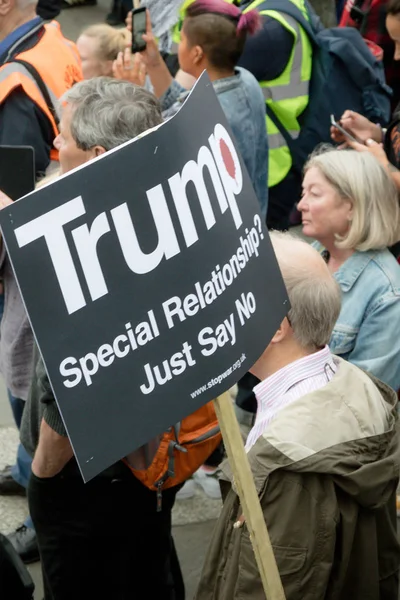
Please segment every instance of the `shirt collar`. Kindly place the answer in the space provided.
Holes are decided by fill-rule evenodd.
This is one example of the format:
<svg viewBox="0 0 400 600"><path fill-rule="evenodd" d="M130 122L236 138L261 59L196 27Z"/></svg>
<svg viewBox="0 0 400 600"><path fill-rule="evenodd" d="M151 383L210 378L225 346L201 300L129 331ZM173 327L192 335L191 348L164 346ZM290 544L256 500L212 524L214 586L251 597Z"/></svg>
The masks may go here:
<svg viewBox="0 0 400 600"><path fill-rule="evenodd" d="M222 93L228 91L228 90L237 88L240 84L242 76L241 75L241 71L239 67L234 67L235 74L229 77L227 77L213 81L213 86L217 94L218 93Z"/></svg>
<svg viewBox="0 0 400 600"><path fill-rule="evenodd" d="M236 66L234 75L226 78L215 80L212 83L216 93L222 93L227 91L231 89L235 89L240 84L241 78L240 68ZM178 100L181 104L185 101L191 92L191 90L184 90L180 95Z"/></svg>
<svg viewBox="0 0 400 600"><path fill-rule="evenodd" d="M254 391L258 404L264 406L272 404L274 400L285 394L292 386L301 381L322 373L327 369L334 371L336 370L333 360L333 357L327 344L323 349L295 361L284 367L254 387Z"/></svg>
<svg viewBox="0 0 400 600"><path fill-rule="evenodd" d="M8 54L11 48L20 40L28 34L35 28L43 23L42 18L38 16L33 19L23 24L10 33L4 40L0 42L0 56L2 60L0 60L0 64L3 64L3 59L5 63L9 58Z"/></svg>

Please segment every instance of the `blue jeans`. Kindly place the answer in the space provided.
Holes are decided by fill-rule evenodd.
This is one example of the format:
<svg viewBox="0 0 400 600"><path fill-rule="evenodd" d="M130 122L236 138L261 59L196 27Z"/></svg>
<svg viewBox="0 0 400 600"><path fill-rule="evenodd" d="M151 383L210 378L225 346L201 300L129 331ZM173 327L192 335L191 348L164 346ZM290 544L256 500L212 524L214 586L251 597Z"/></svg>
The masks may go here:
<svg viewBox="0 0 400 600"><path fill-rule="evenodd" d="M32 459L20 442L17 451L16 463L12 466L11 473L14 480L25 488L27 488L31 472L31 467ZM14 397L8 389L8 395L15 422L18 428L20 428L25 402L21 399ZM29 515L24 524L29 528L33 528L33 524Z"/></svg>

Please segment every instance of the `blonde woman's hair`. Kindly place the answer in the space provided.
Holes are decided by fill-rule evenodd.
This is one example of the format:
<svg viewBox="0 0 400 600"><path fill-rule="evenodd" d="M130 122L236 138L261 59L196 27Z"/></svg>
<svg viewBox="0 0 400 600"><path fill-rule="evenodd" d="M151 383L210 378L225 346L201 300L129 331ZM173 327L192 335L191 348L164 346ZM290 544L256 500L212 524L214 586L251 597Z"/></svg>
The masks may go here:
<svg viewBox="0 0 400 600"><path fill-rule="evenodd" d="M398 192L393 181L375 157L368 152L359 152L352 150L339 150L323 147L311 155L304 169L306 173L312 167L316 167L334 188L342 199L351 201L353 208L353 217L346 235L336 237L336 247L344 249L356 249L362 251L385 249L400 240L400 212Z"/></svg>
<svg viewBox="0 0 400 600"><path fill-rule="evenodd" d="M92 38L97 39L98 43L98 58L102 61L112 61L116 59L119 52L123 51L130 42L130 33L126 28L120 29L115 29L109 25L105 24L95 24L82 31L81 35Z"/></svg>

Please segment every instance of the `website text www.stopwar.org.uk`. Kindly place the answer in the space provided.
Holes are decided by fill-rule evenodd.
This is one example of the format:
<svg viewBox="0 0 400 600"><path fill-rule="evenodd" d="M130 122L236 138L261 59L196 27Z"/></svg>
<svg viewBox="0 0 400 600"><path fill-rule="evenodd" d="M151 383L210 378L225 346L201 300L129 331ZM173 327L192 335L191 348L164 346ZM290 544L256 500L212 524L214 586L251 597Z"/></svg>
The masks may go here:
<svg viewBox="0 0 400 600"><path fill-rule="evenodd" d="M240 358L230 367L222 373L208 381L206 384L195 390L190 394L192 398L199 396L203 393L215 386L220 384L225 379L231 375L235 370L239 368L246 358L246 354L242 354Z"/></svg>

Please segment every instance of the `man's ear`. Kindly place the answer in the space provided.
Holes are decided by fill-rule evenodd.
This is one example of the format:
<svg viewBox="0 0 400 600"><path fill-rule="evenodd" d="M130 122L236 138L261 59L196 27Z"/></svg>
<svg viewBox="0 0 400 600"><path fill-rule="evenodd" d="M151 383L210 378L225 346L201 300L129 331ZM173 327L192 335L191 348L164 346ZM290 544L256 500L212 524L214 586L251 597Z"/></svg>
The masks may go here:
<svg viewBox="0 0 400 600"><path fill-rule="evenodd" d="M288 335L291 329L288 319L285 317L281 323L278 329L271 340L270 344L274 344L282 342Z"/></svg>
<svg viewBox="0 0 400 600"><path fill-rule="evenodd" d="M96 146L92 149L94 153L95 158L96 157L97 157L105 153L106 153L106 149L104 147L100 146Z"/></svg>
<svg viewBox="0 0 400 600"><path fill-rule="evenodd" d="M14 7L15 5L15 0L0 0L0 15L3 16L7 15Z"/></svg>

